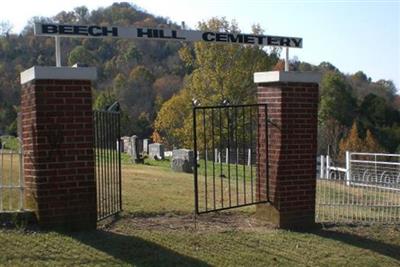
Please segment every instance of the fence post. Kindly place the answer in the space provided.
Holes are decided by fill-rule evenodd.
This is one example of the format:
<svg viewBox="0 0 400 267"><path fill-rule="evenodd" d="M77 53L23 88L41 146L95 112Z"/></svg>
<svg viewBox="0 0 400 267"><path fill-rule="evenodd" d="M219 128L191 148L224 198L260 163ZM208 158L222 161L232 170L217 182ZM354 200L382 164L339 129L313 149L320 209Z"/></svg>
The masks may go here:
<svg viewBox="0 0 400 267"><path fill-rule="evenodd" d="M346 151L346 185L350 186L351 176L351 171L350 156L350 152L348 151Z"/></svg>
<svg viewBox="0 0 400 267"><path fill-rule="evenodd" d="M258 85L257 94L258 104L267 104L268 118L272 123L268 127L268 131L263 132L258 135L258 140L260 144L258 155L258 186L269 185L267 190L263 188L268 197L269 204L257 204L257 215L268 220L280 228L309 228L315 226L315 199L317 170L316 165L317 145L318 103L318 83L321 77L320 73L302 72L291 72L271 71L271 72L254 73L254 81ZM268 149L264 149L267 141ZM261 115L259 120L265 120ZM266 124L259 121L260 125ZM268 164L264 163L268 158Z"/></svg>
<svg viewBox="0 0 400 267"><path fill-rule="evenodd" d="M225 159L225 163L228 164L229 164L229 149L228 148L224 149L226 150L225 156L226 158Z"/></svg>
<svg viewBox="0 0 400 267"><path fill-rule="evenodd" d="M35 66L21 73L21 81L22 87L21 96L22 135L24 158L25 197L26 208L34 211L40 227L67 230L80 230L96 228L97 214L94 145L91 81L96 79L96 69L85 67L41 67Z"/></svg>
<svg viewBox="0 0 400 267"><path fill-rule="evenodd" d="M326 173L326 179L330 179L330 156L328 155L326 155L326 171L325 169Z"/></svg>
<svg viewBox="0 0 400 267"><path fill-rule="evenodd" d="M320 178L322 179L324 178L325 166L325 162L324 158L325 159L324 155L321 155L320 158Z"/></svg>

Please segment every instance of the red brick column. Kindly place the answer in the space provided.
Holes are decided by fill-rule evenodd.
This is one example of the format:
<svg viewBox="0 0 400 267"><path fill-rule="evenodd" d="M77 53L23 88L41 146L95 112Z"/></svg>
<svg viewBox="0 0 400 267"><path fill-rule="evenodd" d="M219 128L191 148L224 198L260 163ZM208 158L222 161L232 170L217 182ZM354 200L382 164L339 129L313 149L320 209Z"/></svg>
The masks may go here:
<svg viewBox="0 0 400 267"><path fill-rule="evenodd" d="M93 142L92 96L90 79L94 78L96 74L94 68L70 68L34 67L21 74L22 89L21 93L22 131L24 155L25 198L27 207L34 210L40 226L47 228L51 228L71 230L92 229L96 227L96 189Z"/></svg>
<svg viewBox="0 0 400 267"><path fill-rule="evenodd" d="M259 184L264 184L269 181L269 194L270 204L261 204L257 206L257 213L260 217L265 218L281 228L287 228L291 229L312 227L315 223L316 164L317 142L318 84L321 75L317 73L282 72L275 72L255 73L255 81L258 85L257 95L259 103L268 103L268 117L277 127L270 124L268 129L269 141L268 152L269 170L268 176L264 168L260 168ZM260 150L261 162L266 156L265 150ZM260 140L265 143L265 135L260 134Z"/></svg>

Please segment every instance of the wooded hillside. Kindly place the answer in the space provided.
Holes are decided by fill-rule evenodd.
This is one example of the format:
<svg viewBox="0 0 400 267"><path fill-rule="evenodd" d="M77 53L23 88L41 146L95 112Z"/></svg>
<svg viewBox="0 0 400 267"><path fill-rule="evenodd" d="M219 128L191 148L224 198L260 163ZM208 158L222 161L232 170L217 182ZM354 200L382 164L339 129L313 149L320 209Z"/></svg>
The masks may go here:
<svg viewBox="0 0 400 267"><path fill-rule="evenodd" d="M252 81L252 72L257 71L265 71L284 68L282 61L278 60L280 51L276 49L264 49L251 47L227 46L212 44L187 44L175 42L131 40L121 39L92 39L62 38L63 65L71 65L79 63L97 67L99 78L93 87L95 98L94 106L101 109L117 100L121 103L123 115L123 135L137 134L141 137L157 137L168 142L185 143L183 138L175 131L185 129L185 116L190 116L187 110L191 104L191 98L196 97L201 99L203 103L216 104L227 98L231 103L250 102L255 100L255 87ZM290 63L291 70L308 71L319 71L324 74L320 92L319 121L320 125L319 140L320 152L326 152L329 144L331 154L339 155L339 147L346 150L346 138L353 124L357 126L358 138L365 139L367 134L381 146L382 151L400 152L400 98L393 83L386 80L373 81L362 71L351 74L344 74L329 62L323 62L317 66L295 60ZM163 17L156 17L128 3L116 3L111 6L90 11L85 7L78 7L71 11L63 11L51 18L33 18L20 35L10 34L10 26L6 23L0 23L0 134L16 134L16 116L19 107L20 91L19 72L36 65L55 65L53 38L37 37L33 36L33 22L44 22L130 26L140 26L178 29L180 26ZM240 31L237 24L221 19L214 19L199 24L199 28L235 32ZM262 33L262 29L256 25L253 29L253 33Z"/></svg>

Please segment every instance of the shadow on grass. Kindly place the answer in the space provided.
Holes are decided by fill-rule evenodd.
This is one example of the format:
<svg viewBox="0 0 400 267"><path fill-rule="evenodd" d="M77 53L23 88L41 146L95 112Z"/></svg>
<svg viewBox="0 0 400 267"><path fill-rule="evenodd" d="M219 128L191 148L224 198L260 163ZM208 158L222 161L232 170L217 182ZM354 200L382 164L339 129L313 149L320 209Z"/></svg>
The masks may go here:
<svg viewBox="0 0 400 267"><path fill-rule="evenodd" d="M400 246L392 244L388 244L381 241L372 239L358 235L349 233L340 232L332 230L319 229L311 233L324 238L333 239L349 245L369 250L394 259L400 261Z"/></svg>
<svg viewBox="0 0 400 267"><path fill-rule="evenodd" d="M209 266L208 264L200 260L186 256L152 242L143 239L138 237L123 235L102 230L98 230L89 232L68 234L73 238L96 249L104 252L125 263L137 266Z"/></svg>

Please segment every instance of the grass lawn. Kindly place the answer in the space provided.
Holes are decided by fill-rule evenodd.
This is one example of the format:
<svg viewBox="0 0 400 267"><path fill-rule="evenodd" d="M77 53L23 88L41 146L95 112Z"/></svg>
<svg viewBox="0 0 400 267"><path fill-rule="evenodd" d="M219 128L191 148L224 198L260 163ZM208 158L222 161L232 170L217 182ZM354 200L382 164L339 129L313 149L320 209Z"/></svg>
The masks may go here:
<svg viewBox="0 0 400 267"><path fill-rule="evenodd" d="M187 174L173 173L165 162L149 162L145 165L131 165L123 161L123 204L124 210L119 219L104 223L95 231L76 233L47 232L30 229L0 229L0 266L75 266L79 265L100 266L269 266L400 266L400 226L348 226L326 226L320 229L305 233L280 230L275 229L266 223L255 219L253 207L199 216L195 221L193 214L193 175Z"/></svg>

